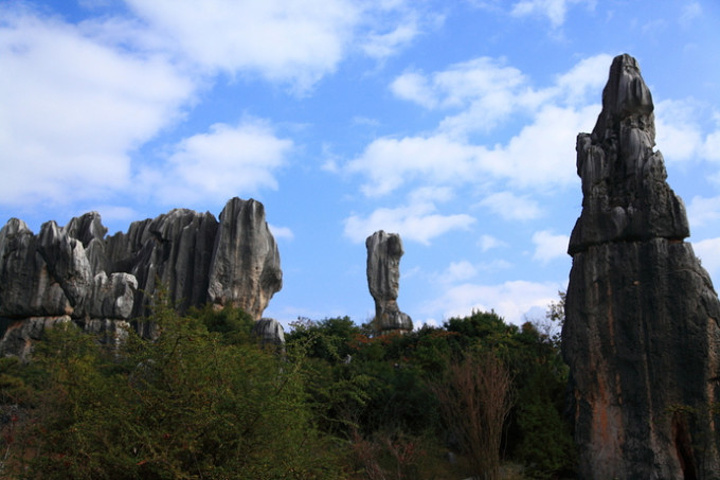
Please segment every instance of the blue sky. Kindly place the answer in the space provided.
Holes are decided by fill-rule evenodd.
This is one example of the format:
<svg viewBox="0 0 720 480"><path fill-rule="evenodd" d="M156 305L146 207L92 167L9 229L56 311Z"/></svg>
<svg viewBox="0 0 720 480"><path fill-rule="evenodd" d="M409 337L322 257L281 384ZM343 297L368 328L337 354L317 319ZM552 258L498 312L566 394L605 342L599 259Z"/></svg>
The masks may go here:
<svg viewBox="0 0 720 480"><path fill-rule="evenodd" d="M438 324L451 316L493 309L514 324L538 317L566 286L571 260L564 251L582 201L574 151L576 134L593 129L612 57L623 52L637 57L656 104L657 147L665 157L670 185L686 202L695 252L716 281L720 273L720 8L718 1L562 0L86 0L24 1L0 0L0 222L20 217L35 231L50 218L63 225L72 217L96 209L113 234L131 223L181 207L218 214L231 196L262 200L280 249L285 284L264 313L287 324L300 316L318 319L345 314L362 324L375 312L365 278L365 238L376 230L401 233L404 244L398 304L417 324Z"/></svg>

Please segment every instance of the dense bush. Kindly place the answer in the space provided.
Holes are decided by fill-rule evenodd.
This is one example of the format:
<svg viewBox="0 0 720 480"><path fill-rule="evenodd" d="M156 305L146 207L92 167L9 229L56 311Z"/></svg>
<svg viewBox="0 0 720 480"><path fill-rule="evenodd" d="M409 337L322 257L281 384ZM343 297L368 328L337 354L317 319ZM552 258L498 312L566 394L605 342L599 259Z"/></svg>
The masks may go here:
<svg viewBox="0 0 720 480"><path fill-rule="evenodd" d="M25 366L14 359L0 359L0 478L97 479L402 479L463 478L472 475L498 479L500 458L524 465L524 477L551 478L573 474L574 456L569 428L562 414L567 368L560 359L557 339L550 330L528 323L520 328L505 323L495 312L474 312L468 317L448 319L442 327L425 327L409 333L381 335L344 317L314 321L301 318L286 335L287 349L281 354L257 344L251 334L252 318L233 308L196 310L182 317L160 303L150 320L161 334L153 341L143 340L131 332L121 346L104 346L71 326L50 330L34 352L33 361ZM474 418L482 428L468 433L462 420ZM562 321L555 303L547 314L556 324ZM503 401L481 402L493 392Z"/></svg>
<svg viewBox="0 0 720 480"><path fill-rule="evenodd" d="M216 479L239 478L268 479L334 479L342 477L333 445L315 431L297 365L287 362L250 341L240 342L248 333L226 329L244 322L229 322L233 312L224 311L210 323L208 311L196 317L181 318L161 307L152 319L162 332L155 342L143 341L131 334L120 350L101 349L92 339L73 328L53 330L40 345L30 366L22 373L33 386L33 396L25 404L29 417L8 447L13 455L7 463L6 472L14 472L18 478L72 479ZM207 330L223 324L223 335ZM227 343L227 334L236 340Z"/></svg>

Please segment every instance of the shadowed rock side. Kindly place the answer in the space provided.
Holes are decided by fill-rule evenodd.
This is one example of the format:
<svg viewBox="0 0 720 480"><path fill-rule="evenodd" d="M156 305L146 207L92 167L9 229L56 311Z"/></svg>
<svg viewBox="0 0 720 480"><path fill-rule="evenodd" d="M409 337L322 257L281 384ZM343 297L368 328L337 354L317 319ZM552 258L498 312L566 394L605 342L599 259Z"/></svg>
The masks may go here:
<svg viewBox="0 0 720 480"><path fill-rule="evenodd" d="M64 228L51 221L44 224L37 236L21 220L11 219L0 231L0 335L0 355L9 354L25 356L43 328L61 320L71 320L89 331L115 333L131 319L136 319L148 313L147 308L158 281L162 283L169 301L183 313L191 306L199 307L209 302L222 306L228 304L241 307L259 321L270 299L282 287L282 275L277 247L266 223L264 208L258 201L235 198L229 201L217 221L212 214L177 208L156 218L132 223L127 232L104 238L107 231L97 213L93 212L71 220ZM135 322L144 335L147 324Z"/></svg>
<svg viewBox="0 0 720 480"><path fill-rule="evenodd" d="M398 234L389 234L381 230L366 238L367 258L367 275L369 290L375 302L375 320L377 327L380 331L389 331L393 330L410 331L413 327L411 318L406 314L400 311L397 302L399 287L399 262L404 252L401 239Z"/></svg>
<svg viewBox="0 0 720 480"><path fill-rule="evenodd" d="M566 299L566 319L562 334L562 352L569 365L576 441L580 457L581 479L683 479L720 478L714 404L719 401L718 376L720 341L720 303L707 272L701 267L690 244L682 240L690 235L684 205L665 182L667 176L662 155L654 150L655 132L652 99L635 59L624 54L614 59L603 95L603 109L592 133L577 136L577 169L582 181L583 209L570 238L569 253L574 257Z"/></svg>

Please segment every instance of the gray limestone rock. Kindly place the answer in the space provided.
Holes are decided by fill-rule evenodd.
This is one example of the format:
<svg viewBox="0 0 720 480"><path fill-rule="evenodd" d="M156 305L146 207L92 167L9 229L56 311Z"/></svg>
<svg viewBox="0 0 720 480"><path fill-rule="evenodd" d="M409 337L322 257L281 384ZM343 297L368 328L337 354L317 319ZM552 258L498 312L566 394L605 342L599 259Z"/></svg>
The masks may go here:
<svg viewBox="0 0 720 480"><path fill-rule="evenodd" d="M715 408L720 398L718 379L720 360L720 303L707 272L702 268L689 243L683 241L690 234L683 204L668 186L661 153L653 150L655 133L652 99L634 58L624 54L614 59L603 95L603 108L592 134L579 134L577 145L578 173L582 179L583 209L570 239L569 253L574 257L566 299L566 318L562 333L562 353L569 366L576 442L579 449L580 479L679 479L720 478Z"/></svg>
<svg viewBox="0 0 720 480"><path fill-rule="evenodd" d="M131 318L134 302L134 297L138 288L137 280L133 275L126 273L113 273L109 278L103 270L93 278L93 290L91 298L92 302L89 311L90 318L103 318L122 319L126 320Z"/></svg>
<svg viewBox="0 0 720 480"><path fill-rule="evenodd" d="M103 324L101 332L114 331L107 323L132 320L141 335L151 338L158 334L154 326L142 320L159 281L163 285L167 300L183 314L189 307L200 307L209 302L242 308L258 320L270 299L283 286L278 249L265 221L264 207L258 201L235 198L230 200L220 216L220 222L210 213L201 214L187 209L176 209L160 216L131 224L127 233L119 233L107 238L99 214L92 212L73 219L64 228L47 221L36 236L22 220L12 219L0 230L0 324L6 326L4 334L16 339L6 342L3 352L20 354L24 351L18 338L34 339L28 335L16 336L26 328L16 322L32 318L70 316L76 323L88 326Z"/></svg>
<svg viewBox="0 0 720 480"><path fill-rule="evenodd" d="M208 301L220 306L231 305L241 308L258 321L273 295L282 288L282 275L278 248L266 222L264 206L259 202L251 199L246 201L235 197L227 203L220 215L220 223L215 241L214 253L210 270L208 294Z"/></svg>
<svg viewBox="0 0 720 480"><path fill-rule="evenodd" d="M153 219L131 223L127 233L119 233L108 239L105 247L111 271L131 273L137 280L137 291L134 304L133 316L138 317L148 313L146 308L155 291L157 281L163 285L168 300L182 312L193 306L199 307L207 301L208 277L217 227L217 221L213 215L207 212L203 214L188 209L174 209Z"/></svg>
<svg viewBox="0 0 720 480"><path fill-rule="evenodd" d="M640 74L636 60L628 55L616 57L611 69L609 80L603 92L603 108L592 134L579 133L577 140L577 171L582 180L583 212L576 224L570 240L569 253L573 254L590 246L616 241L640 241L659 237L674 240L681 240L689 236L689 227L683 202L666 183L667 175L662 154L653 150L655 143L655 130L652 97Z"/></svg>
<svg viewBox="0 0 720 480"><path fill-rule="evenodd" d="M44 331L59 324L68 325L74 325L69 315L53 317L35 317L9 322L3 336L0 339L0 357L10 355L14 355L24 362L28 360L32 352L34 342L41 339Z"/></svg>
<svg viewBox="0 0 720 480"><path fill-rule="evenodd" d="M375 302L376 315L375 320L377 327L380 331L390 331L394 330L409 331L413 328L411 318L400 310L397 304L397 300L399 289L399 263L404 252L401 237L397 234L389 234L381 230L366 238L367 258L367 279L370 292Z"/></svg>
<svg viewBox="0 0 720 480"><path fill-rule="evenodd" d="M253 335L264 345L273 345L283 349L285 344L284 328L277 320L270 318L262 318L254 324L252 331Z"/></svg>
<svg viewBox="0 0 720 480"><path fill-rule="evenodd" d="M19 318L42 316L58 316L72 313L73 308L59 282L54 278L39 251L39 240L23 221L13 218L0 230L0 317Z"/></svg>
<svg viewBox="0 0 720 480"><path fill-rule="evenodd" d="M43 259L47 269L54 280L62 289L72 308L72 314L76 317L82 316L85 312L85 305L92 292L93 277L90 263L86 255L82 242L68 235L64 229L58 227L53 220L42 225L38 240L37 251Z"/></svg>

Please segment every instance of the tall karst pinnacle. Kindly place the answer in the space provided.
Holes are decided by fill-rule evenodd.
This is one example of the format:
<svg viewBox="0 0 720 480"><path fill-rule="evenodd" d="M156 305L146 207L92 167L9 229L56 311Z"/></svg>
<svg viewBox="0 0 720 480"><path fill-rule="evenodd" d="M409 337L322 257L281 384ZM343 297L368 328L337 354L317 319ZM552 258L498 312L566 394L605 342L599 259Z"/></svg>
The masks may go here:
<svg viewBox="0 0 720 480"><path fill-rule="evenodd" d="M627 54L615 57L603 95L603 107L592 134L581 133L577 139L577 171L582 180L583 209L570 238L569 251L573 260L566 300L566 318L562 334L562 352L569 365L576 441L579 450L581 479L681 479L720 478L716 407L720 397L719 371L720 353L720 303L709 276L701 266L688 242L689 228L683 203L667 184L663 157L655 147L655 130L652 98L635 59Z"/></svg>

